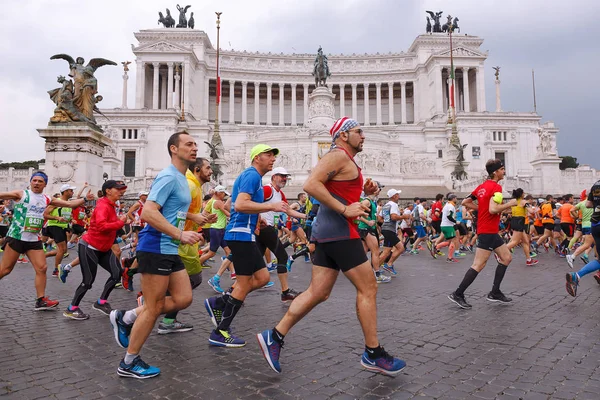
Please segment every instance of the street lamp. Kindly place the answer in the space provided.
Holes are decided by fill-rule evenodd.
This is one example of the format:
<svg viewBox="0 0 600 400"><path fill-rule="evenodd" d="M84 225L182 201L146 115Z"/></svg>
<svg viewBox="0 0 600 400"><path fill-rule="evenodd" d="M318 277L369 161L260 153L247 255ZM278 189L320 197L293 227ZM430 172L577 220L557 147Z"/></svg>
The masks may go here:
<svg viewBox="0 0 600 400"><path fill-rule="evenodd" d="M105 172L104 172L102 177L103 177L104 182L105 182L107 181L109 177L107 173Z"/></svg>

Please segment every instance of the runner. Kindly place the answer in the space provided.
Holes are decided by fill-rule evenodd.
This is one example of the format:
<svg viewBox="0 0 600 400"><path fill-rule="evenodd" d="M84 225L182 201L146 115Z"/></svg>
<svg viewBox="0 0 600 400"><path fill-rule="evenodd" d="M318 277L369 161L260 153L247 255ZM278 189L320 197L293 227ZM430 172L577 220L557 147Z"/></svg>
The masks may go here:
<svg viewBox="0 0 600 400"><path fill-rule="evenodd" d="M69 231L69 224L72 219L72 209L67 207L57 207L49 205L44 212L43 218L47 221L47 232L49 237L53 239L56 245L56 249L50 252L46 253L46 257L50 257L55 256L55 265L51 276L58 277L59 273L59 267L67 252L67 242ZM60 189L60 200L67 201L73 197L75 187L68 184L63 184Z"/></svg>
<svg viewBox="0 0 600 400"><path fill-rule="evenodd" d="M517 245L521 244L526 258L526 266L532 266L538 264L538 260L532 260L530 253L530 246L527 235L525 222L527 215L527 208L530 206L527 199L522 206L517 205L512 207L511 212L512 216L510 225L513 232L511 240L507 246L511 253ZM516 201L520 203L524 196L524 192L522 188L513 189L513 198L518 200Z"/></svg>
<svg viewBox="0 0 600 400"><path fill-rule="evenodd" d="M389 201L382 207L380 215L383 219L383 223L381 227L381 231L383 236L383 248L380 257L380 262L386 260L389 256L389 261L384 262L383 269L393 276L398 275L393 265L397 258L403 253L405 249L402 242L398 237L398 222L406 218L406 216L402 215L397 204L401 190L389 189L387 193Z"/></svg>
<svg viewBox="0 0 600 400"><path fill-rule="evenodd" d="M139 194L139 200L134 204L130 207L127 214L129 219L132 223L131 225L132 231L133 241L137 243L138 237L139 232L144 228L145 224L144 220L141 217L143 210L144 205L148 197L149 192L145 191L141 191Z"/></svg>
<svg viewBox="0 0 600 400"><path fill-rule="evenodd" d="M523 206L523 200L518 204L516 198L502 205L501 197L502 187L497 183L505 177L505 168L501 160L491 158L486 164L486 168L489 178L475 189L461 204L469 209L478 210L477 231L478 236L477 248L472 266L466 273L458 288L447 297L460 307L465 309L473 307L465 301L464 291L470 286L485 266L492 252L496 253L499 259L495 274L492 290L487 296L488 300L494 302L508 303L513 300L505 296L499 289L509 264L512 260L512 256L506 245L498 234L500 215L503 211L515 206ZM473 204L476 199L478 204Z"/></svg>
<svg viewBox="0 0 600 400"><path fill-rule="evenodd" d="M265 144L258 144L252 148L250 154L251 166L244 170L234 182L231 199L231 217L226 229L225 239L232 253L232 259L237 276L237 280L230 295L226 293L220 297L212 297L205 300L205 306L215 328L208 339L211 345L223 347L240 347L245 346L246 342L231 333L230 326L235 316L242 306L247 295L254 290L262 288L269 280L269 276L264 259L264 251L260 250L255 241L258 227L259 213L272 211L276 213L288 211L288 205L285 201L273 202L264 202L264 190L262 184L262 177L271 170L280 151Z"/></svg>
<svg viewBox="0 0 600 400"><path fill-rule="evenodd" d="M200 261L202 265L209 259L215 256L219 248L223 248L226 258L231 252L224 238L227 220L230 216L230 212L225 207L225 197L230 195L226 190L225 186L219 185L214 188L213 198L207 204L206 209L210 210L209 212L217 214L217 221L210 225L210 234L209 251L200 257ZM216 291L222 293L223 291L220 286L220 277L219 272L224 272L219 270L216 274L207 281L208 285Z"/></svg>
<svg viewBox="0 0 600 400"><path fill-rule="evenodd" d="M574 254L566 256L566 260L571 269L574 267L574 260L580 255L584 263L588 265L589 261L586 251L592 247L594 240L591 230L592 224L591 219L594 209L587 206L587 196L585 191L581 195L581 200L571 211L572 217L577 217L578 213L581 213L581 218L582 234L584 238L584 243L575 250Z"/></svg>
<svg viewBox="0 0 600 400"><path fill-rule="evenodd" d="M391 281L391 277L384 274L380 271L379 245L378 234L376 226L377 216L377 206L375 201L381 190L378 186L376 191L365 198L362 202L363 206L367 209L367 217L359 217L358 231L363 243L366 252L371 252L371 265L374 272L377 283L387 283Z"/></svg>
<svg viewBox="0 0 600 400"><path fill-rule="evenodd" d="M369 262L362 246L355 219L366 216L366 210L359 201L362 190L368 195L376 191L377 185L369 179L363 186L363 178L360 169L354 161L354 156L362 150L365 136L357 121L345 117L336 121L330 132L332 136L332 149L324 155L313 169L303 189L310 195L318 199L321 204L312 232L316 244L311 282L309 288L294 300L283 319L273 329L265 330L257 336L261 349L270 367L276 372L281 373L279 357L285 335L318 304L327 299L341 270L357 289L357 315L363 331L365 342L365 350L361 359L361 365L370 370L390 375L398 374L406 365L404 361L391 356L380 345L377 335L377 319L376 302L377 284Z"/></svg>
<svg viewBox="0 0 600 400"><path fill-rule="evenodd" d="M440 250L442 248L448 246L448 256L445 262L452 263L460 262L455 257L454 251L459 248L460 244L454 227L457 222L456 219L456 206L457 196L450 192L447 196L447 201L442 210L442 217L440 225L441 236L442 236L446 239L435 246L436 250Z"/></svg>
<svg viewBox="0 0 600 400"><path fill-rule="evenodd" d="M556 214L560 215L560 224L562 231L566 236L560 245L560 249L566 256L569 251L569 242L573 237L575 233L575 217L571 216L571 211L573 208L573 194L568 194L563 196L564 202Z"/></svg>
<svg viewBox="0 0 600 400"><path fill-rule="evenodd" d="M187 308L192 303L192 291L188 274L178 252L179 244L197 244L201 237L197 232L184 230L187 214L191 201L190 191L185 175L189 165L195 162L198 148L192 136L184 131L172 134L167 143L171 164L159 173L153 182L149 195L144 207L142 217L148 225L140 232L137 250L142 289L144 294L144 306L128 311L114 310L109 314L117 343L122 347L127 348L127 352L119 365L117 372L120 376L142 379L154 377L160 373L160 369L146 364L138 354L152 330L159 315ZM168 288L171 296L165 296Z"/></svg>
<svg viewBox="0 0 600 400"><path fill-rule="evenodd" d="M3 256L0 262L0 280L11 273L20 254L25 254L32 264L36 273L35 279L36 297L35 310L45 310L57 307L58 301L51 300L45 295L47 266L40 235L44 220L44 212L47 206L73 208L84 204L84 198L71 201L66 201L59 198L52 198L42 193L48 182L48 176L41 171L33 172L30 182L30 189L0 193L0 199L14 201L13 220L8 231Z"/></svg>

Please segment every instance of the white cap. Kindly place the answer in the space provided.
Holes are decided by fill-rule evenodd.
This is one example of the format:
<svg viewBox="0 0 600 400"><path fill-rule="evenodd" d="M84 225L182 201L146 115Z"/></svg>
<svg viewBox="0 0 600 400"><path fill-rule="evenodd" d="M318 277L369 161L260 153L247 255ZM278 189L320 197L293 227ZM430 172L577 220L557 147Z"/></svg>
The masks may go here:
<svg viewBox="0 0 600 400"><path fill-rule="evenodd" d="M140 192L139 193L139 197L146 195L146 196L150 193L147 191L142 191Z"/></svg>
<svg viewBox="0 0 600 400"><path fill-rule="evenodd" d="M223 193L224 193L229 196L230 196L230 193L226 191L226 187L222 185L219 185L214 188L214 192Z"/></svg>
<svg viewBox="0 0 600 400"><path fill-rule="evenodd" d="M396 195L401 193L401 190L391 189L390 188L387 192L388 199Z"/></svg>
<svg viewBox="0 0 600 400"><path fill-rule="evenodd" d="M77 188L68 184L63 184L60 189L60 193L62 193L68 190L74 190Z"/></svg>
<svg viewBox="0 0 600 400"><path fill-rule="evenodd" d="M285 168L281 167L277 167L272 170L272 175L283 175L290 176L291 174L287 172L287 171Z"/></svg>

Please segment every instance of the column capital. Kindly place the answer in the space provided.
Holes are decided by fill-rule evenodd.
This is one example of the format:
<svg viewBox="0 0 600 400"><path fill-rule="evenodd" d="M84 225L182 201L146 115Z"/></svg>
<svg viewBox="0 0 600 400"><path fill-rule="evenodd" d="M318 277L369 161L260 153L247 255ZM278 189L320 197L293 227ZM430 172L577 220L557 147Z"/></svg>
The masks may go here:
<svg viewBox="0 0 600 400"><path fill-rule="evenodd" d="M174 65L174 62L168 62L166 63L169 68L172 69Z"/></svg>
<svg viewBox="0 0 600 400"><path fill-rule="evenodd" d="M347 85L344 83L340 83L338 84L340 88L343 88Z"/></svg>
<svg viewBox="0 0 600 400"><path fill-rule="evenodd" d="M268 88L271 88L273 84L272 82L267 82L266 85Z"/></svg>
<svg viewBox="0 0 600 400"><path fill-rule="evenodd" d="M308 83L304 83L302 84L305 89L309 89L307 88L311 85Z"/></svg>
<svg viewBox="0 0 600 400"><path fill-rule="evenodd" d="M248 82L249 81L241 81L242 86L247 86Z"/></svg>
<svg viewBox="0 0 600 400"><path fill-rule="evenodd" d="M370 83L363 83L363 85L366 89L367 88L370 86Z"/></svg>
<svg viewBox="0 0 600 400"><path fill-rule="evenodd" d="M236 82L235 80L229 80L229 84L230 86L234 86Z"/></svg>
<svg viewBox="0 0 600 400"><path fill-rule="evenodd" d="M393 88L394 84L394 82L387 82L388 87L391 89Z"/></svg>
<svg viewBox="0 0 600 400"><path fill-rule="evenodd" d="M400 84L401 82L401 87L405 87L407 83L407 81L401 81Z"/></svg>
<svg viewBox="0 0 600 400"><path fill-rule="evenodd" d="M157 68L158 67L159 67L161 63L159 62L152 62L153 67Z"/></svg>
<svg viewBox="0 0 600 400"><path fill-rule="evenodd" d="M260 86L260 82L253 82L255 87L259 87Z"/></svg>
<svg viewBox="0 0 600 400"><path fill-rule="evenodd" d="M377 88L381 88L382 83L380 82L376 82L375 85Z"/></svg>
<svg viewBox="0 0 600 400"><path fill-rule="evenodd" d="M283 88L284 88L285 84L286 83L277 83L277 84L280 89Z"/></svg>
<svg viewBox="0 0 600 400"><path fill-rule="evenodd" d="M290 83L291 88L294 89L297 87L297 83Z"/></svg>
<svg viewBox="0 0 600 400"><path fill-rule="evenodd" d="M356 83L351 83L352 88L355 89L357 88L358 84Z"/></svg>

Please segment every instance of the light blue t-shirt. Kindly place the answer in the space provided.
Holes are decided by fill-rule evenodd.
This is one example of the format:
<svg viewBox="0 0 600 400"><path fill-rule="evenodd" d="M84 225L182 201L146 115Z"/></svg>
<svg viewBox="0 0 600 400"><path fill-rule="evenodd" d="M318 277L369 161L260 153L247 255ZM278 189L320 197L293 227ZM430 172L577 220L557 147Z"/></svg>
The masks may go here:
<svg viewBox="0 0 600 400"><path fill-rule="evenodd" d="M147 200L156 203L161 207L160 211L164 218L172 225L178 227L178 229L183 230L187 214L191 201L191 197L190 190L185 175L180 172L171 164L159 173L153 182ZM148 223L146 226L139 234L139 239L137 251L171 255L177 255L178 251L179 241L157 230Z"/></svg>
<svg viewBox="0 0 600 400"><path fill-rule="evenodd" d="M262 183L262 177L255 168L252 166L242 172L235 181L232 190L231 199L230 220L226 228L225 241L244 241L248 242L255 241L254 230L255 232L259 214L248 214L235 211L235 203L240 192L249 194L253 202L260 203L264 203L264 193Z"/></svg>

